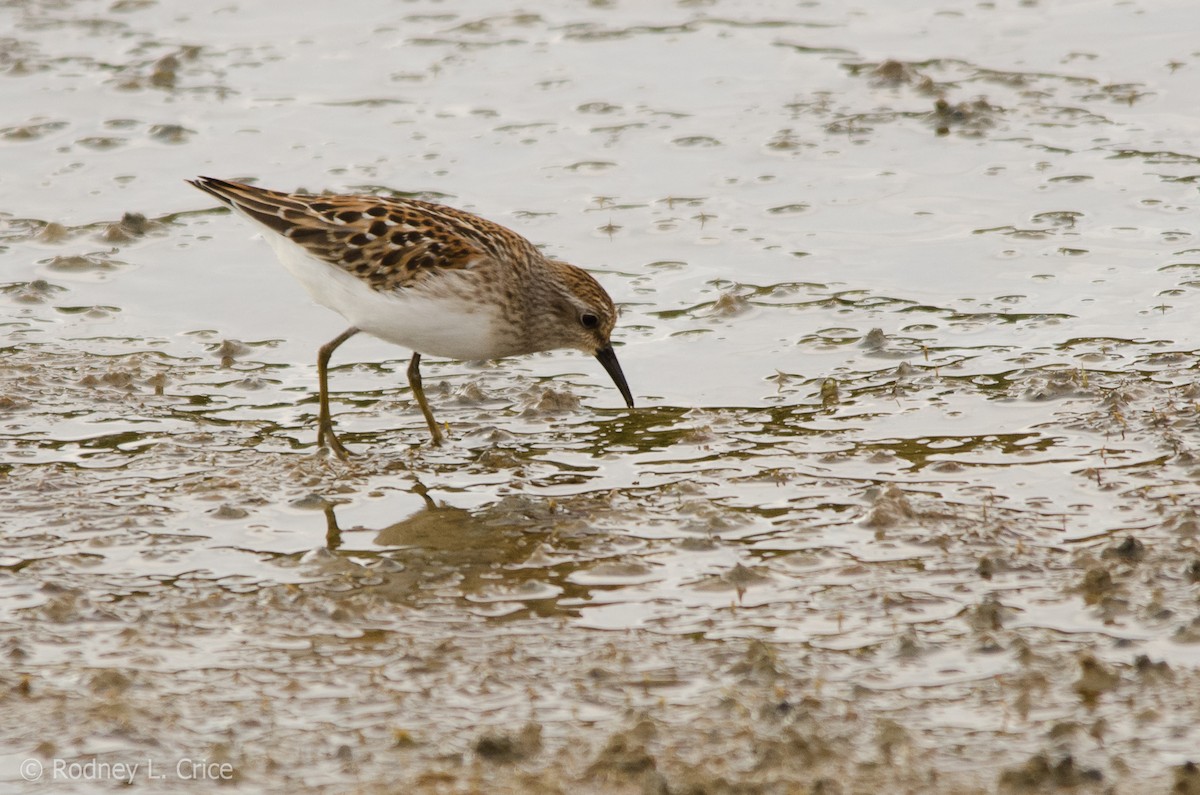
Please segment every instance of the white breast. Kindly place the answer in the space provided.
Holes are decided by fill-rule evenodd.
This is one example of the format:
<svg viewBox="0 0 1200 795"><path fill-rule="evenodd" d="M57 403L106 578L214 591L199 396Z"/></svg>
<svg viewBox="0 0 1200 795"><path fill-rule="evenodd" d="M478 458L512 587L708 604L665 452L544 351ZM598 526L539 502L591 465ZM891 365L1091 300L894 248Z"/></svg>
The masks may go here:
<svg viewBox="0 0 1200 795"><path fill-rule="evenodd" d="M495 332L499 318L489 304L471 300L464 272L450 271L443 278L464 280L463 291L404 289L388 292L379 292L357 277L335 266L312 257L301 247L277 233L263 234L285 267L306 289L314 301L339 313L353 326L376 337L423 354L461 360L490 359L511 355Z"/></svg>

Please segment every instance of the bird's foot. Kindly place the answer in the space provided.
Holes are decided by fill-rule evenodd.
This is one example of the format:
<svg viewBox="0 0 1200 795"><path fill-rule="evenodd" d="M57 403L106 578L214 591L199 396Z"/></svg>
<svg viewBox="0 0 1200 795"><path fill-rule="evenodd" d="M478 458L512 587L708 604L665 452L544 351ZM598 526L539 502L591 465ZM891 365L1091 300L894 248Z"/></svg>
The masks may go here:
<svg viewBox="0 0 1200 795"><path fill-rule="evenodd" d="M352 456L349 450L342 444L331 426L320 425L318 432L318 447L332 451L342 462L347 462Z"/></svg>

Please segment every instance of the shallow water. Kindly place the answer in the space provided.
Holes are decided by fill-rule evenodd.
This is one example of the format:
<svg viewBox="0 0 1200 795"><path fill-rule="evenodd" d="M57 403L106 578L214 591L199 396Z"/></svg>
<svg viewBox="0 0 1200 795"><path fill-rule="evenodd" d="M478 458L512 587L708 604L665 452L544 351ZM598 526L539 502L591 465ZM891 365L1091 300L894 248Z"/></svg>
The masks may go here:
<svg viewBox="0 0 1200 795"><path fill-rule="evenodd" d="M555 2L520 11L498 2L257 3L189 11L169 2L11 2L0 8L0 324L0 506L4 511L0 579L0 784L16 792L116 789L115 778L55 764L142 764L133 779L146 791L211 787L180 759L248 791L611 792L1124 792L1200 791L1200 527L1196 213L1195 10L1189 2L940 4L914 10L885 3ZM591 268L622 306L618 354L640 406L629 412L595 361L568 352L493 363L428 362L425 387L454 441L433 450L404 378L408 352L359 336L339 350L333 380L337 425L358 456L346 466L315 451L315 350L344 327L291 282L250 228L181 181L197 174L254 179L271 188L409 193L466 208L517 229L554 255Z"/></svg>

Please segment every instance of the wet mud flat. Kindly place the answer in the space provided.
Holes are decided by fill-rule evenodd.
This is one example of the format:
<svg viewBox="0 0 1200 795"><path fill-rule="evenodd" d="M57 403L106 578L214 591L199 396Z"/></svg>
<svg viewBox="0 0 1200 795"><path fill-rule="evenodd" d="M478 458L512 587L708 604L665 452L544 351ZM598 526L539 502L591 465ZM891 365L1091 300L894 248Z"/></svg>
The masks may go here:
<svg viewBox="0 0 1200 795"><path fill-rule="evenodd" d="M57 461L21 464L48 452L50 432L11 446L17 462L3 475L13 532L4 557L5 735L24 757L151 761L160 768L193 758L232 766L232 781L247 787L356 791L732 791L1145 791L1195 779L1193 767L1164 760L1192 752L1200 682L1188 655L1200 636L1194 602L1200 567L1195 506L1176 491L1196 466L1184 451L1198 420L1192 386L1062 377L1046 435L1125 438L1075 475L1075 488L1111 494L1111 511L1143 517L1110 533L1063 542L1077 515L990 496L959 476L975 456L940 454L907 486L875 484L828 470L893 466L926 453L874 445L816 455L810 438L763 427L736 430L652 410L607 432L561 411L532 413L646 463L620 486L564 459L542 430L500 442L466 433L450 451L414 451L379 439L351 465L259 440L256 423L207 424L185 394L229 369L217 361L148 366L143 353L105 358L24 347L7 355L3 394L25 423L131 406L154 430L58 443ZM489 480L504 485L489 501L466 496ZM1047 387L1032 374L1010 385L1018 393ZM731 479L742 485L716 500L708 492ZM420 414L407 411L405 434L420 434ZM166 371L171 385L156 396L154 378ZM935 390L942 379L932 375L916 392ZM477 479L474 489L433 485ZM659 425L691 430L654 435ZM828 411L813 405L808 423Z"/></svg>
<svg viewBox="0 0 1200 795"><path fill-rule="evenodd" d="M167 3L15 2L2 7L0 174L0 682L0 790L36 792L147 791L769 793L1200 793L1200 421L1194 116L1180 99L1200 92L1187 3L892 8L769 2L753 12L719 0L656 5L551 3L526 12L495 3L366 3L352 17L317 3L182 11ZM567 354L491 363L427 362L426 390L452 441L434 450L405 382L406 352L364 339L340 349L332 377L337 427L356 457L344 464L315 450L315 351L341 324L309 303L249 232L181 182L200 173L253 177L269 187L407 194L468 208L517 229L554 254L591 268L622 306L620 357L640 407L629 412L593 362Z"/></svg>

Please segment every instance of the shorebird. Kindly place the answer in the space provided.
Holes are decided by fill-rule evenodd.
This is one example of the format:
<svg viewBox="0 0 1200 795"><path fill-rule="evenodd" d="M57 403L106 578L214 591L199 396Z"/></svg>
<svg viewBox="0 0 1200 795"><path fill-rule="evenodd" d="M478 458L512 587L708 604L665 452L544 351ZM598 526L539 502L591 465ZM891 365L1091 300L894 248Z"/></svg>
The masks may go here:
<svg viewBox="0 0 1200 795"><path fill-rule="evenodd" d="M464 211L425 201L369 195L316 195L280 192L209 177L199 177L189 183L210 194L265 230L264 236L288 271L301 283L316 302L341 314L351 326L318 350L319 403L318 445L330 447L342 459L350 455L334 431L329 404L327 365L334 350L361 331L414 351L406 374L436 446L444 441L423 389L419 367L422 354L461 360L495 359L562 348L576 348L596 357L612 378L629 408L635 404L610 340L618 313L609 295L591 275L579 267L544 256L530 241L505 227Z"/></svg>

